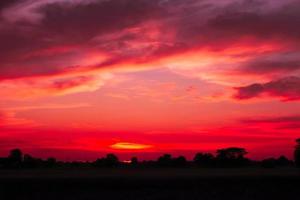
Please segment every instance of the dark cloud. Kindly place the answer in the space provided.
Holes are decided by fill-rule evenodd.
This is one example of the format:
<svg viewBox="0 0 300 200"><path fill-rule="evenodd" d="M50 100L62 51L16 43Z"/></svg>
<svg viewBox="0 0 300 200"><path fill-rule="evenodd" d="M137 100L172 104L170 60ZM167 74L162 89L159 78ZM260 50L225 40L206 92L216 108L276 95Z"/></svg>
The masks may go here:
<svg viewBox="0 0 300 200"><path fill-rule="evenodd" d="M15 4L15 3L22 2L24 1L22 0L1 0L0 3L0 11L5 8L9 7Z"/></svg>
<svg viewBox="0 0 300 200"><path fill-rule="evenodd" d="M277 73L288 72L292 72L300 70L300 60L260 60L258 59L245 64L245 66L240 69L242 73L258 74Z"/></svg>
<svg viewBox="0 0 300 200"><path fill-rule="evenodd" d="M65 2L61 1L40 4L29 11L36 15L29 16L37 19L26 21L26 18L16 22L1 21L0 28L0 80L33 76L64 73L71 66L77 66L76 60L80 55L80 50L91 51L103 51L111 57L96 67L105 67L105 63L122 62L127 59L137 62L145 62L159 58L197 48L206 47L222 50L236 44L246 36L258 41L267 41L276 40L282 43L289 43L291 52L299 50L300 26L300 3L295 2L269 9L269 5L260 1L233 1L229 4L224 4L212 1L180 0L167 1L163 0L112 0L102 1L98 0L83 3ZM236 69L248 73L268 73L272 71L285 72L292 72L299 69L299 59L292 59L288 58L267 60L254 58L245 64L243 69ZM152 41L146 36L152 30L141 31L134 28L147 28L149 21L159 26L159 36ZM66 46L74 46L67 52L58 51L51 54L38 54L35 52L44 52L50 49L64 48ZM5 0L0 2L0 8L9 7L21 1L15 0L11 1ZM259 85L252 86L256 93L260 93ZM134 49L139 44L146 47ZM109 37L114 34L120 37ZM15 15L25 14L21 12Z"/></svg>
<svg viewBox="0 0 300 200"><path fill-rule="evenodd" d="M260 84L258 83L250 85L243 87L239 87L235 88L237 92L234 96L235 99L243 100L245 99L249 99L257 97L268 96L273 97L277 97L283 100L283 101L287 101L300 100L300 78L298 77L287 77L285 78L284 78L265 83Z"/></svg>
<svg viewBox="0 0 300 200"><path fill-rule="evenodd" d="M47 31L50 37L58 37L59 42L64 42L65 39L76 42L81 41L87 42L87 40L105 33L109 33L115 31L120 31L126 28L131 27L151 19L153 20L158 17L162 17L167 11L162 8L159 3L159 0L154 0L150 1L146 0L139 0L135 1L127 0L116 0L112 1L98 1L87 4L70 5L69 3L54 3L43 7L38 10L44 16L42 22L42 28Z"/></svg>
<svg viewBox="0 0 300 200"><path fill-rule="evenodd" d="M224 34L223 37L227 37L229 35L234 37L251 36L262 39L272 39L293 40L297 40L299 43L300 29L300 23L299 19L300 15L300 2L293 2L279 8L271 10L267 10L267 8L255 9L251 11L241 11L237 9L225 10L223 14L221 14L214 18L209 21L209 26L218 31L217 34Z"/></svg>
<svg viewBox="0 0 300 200"><path fill-rule="evenodd" d="M78 52L82 49L87 49L105 51L109 54L112 49L110 49L110 44L135 39L131 37L116 38L116 40L102 38L103 35L122 32L125 29L140 26L147 21L157 19L160 15L160 18L167 13L160 4L160 0L147 1L149 0L139 0L135 1L127 0L118 0L114 1L92 1L89 3L74 4L69 2L57 2L49 4L43 4L31 11L42 17L39 23L33 24L25 21L13 23L3 22L0 32L0 57L1 61L0 68L0 79L7 79L23 77L43 75L57 73L61 73L65 71L65 67L69 68L68 65L77 65L71 62L74 57L78 57ZM65 53L56 52L53 56L39 54L37 57L34 52L42 52L48 49L67 46L71 45L75 46L73 52ZM97 36L99 41L91 41ZM9 2L2 4L8 6ZM118 57L112 60L120 60ZM117 56L122 58L122 55Z"/></svg>
<svg viewBox="0 0 300 200"><path fill-rule="evenodd" d="M231 1L233 2L225 6L220 6L216 4L203 3L193 7L185 7L176 15L180 18L174 23L177 28L177 39L182 42L185 41L190 44L196 44L204 46L209 46L216 49L223 49L224 47L232 45L242 39L248 38L259 41L265 41L280 40L286 42L299 43L300 29L300 21L298 20L300 16L300 3L295 1L293 2L288 2L283 6L279 6L275 8L269 8L274 3L270 1L268 5L266 1Z"/></svg>

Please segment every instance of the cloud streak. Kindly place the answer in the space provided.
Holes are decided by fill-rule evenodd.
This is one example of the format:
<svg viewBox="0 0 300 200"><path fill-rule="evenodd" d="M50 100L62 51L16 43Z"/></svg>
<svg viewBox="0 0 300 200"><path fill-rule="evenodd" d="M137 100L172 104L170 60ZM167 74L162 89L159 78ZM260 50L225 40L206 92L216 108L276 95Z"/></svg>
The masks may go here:
<svg viewBox="0 0 300 200"><path fill-rule="evenodd" d="M300 15L300 4L296 1L287 1L283 3L279 1L236 1L232 0L221 2L214 1L174 0L170 1L158 0L149 1L145 0L113 0L69 1L45 0L37 2L28 0L17 0L13 1L2 1L0 5L1 18L0 33L0 86L4 81L17 79L25 83L29 79L33 79L47 90L65 91L80 86L90 92L89 88L82 85L90 85L90 81L78 81L78 76L95 76L104 71L113 73L117 70L126 71L138 71L146 68L165 67L170 68L173 72L186 76L191 76L222 85L230 85L251 84L251 81L270 81L282 78L282 72L291 77L299 73L300 37L299 21ZM51 77L52 82L45 85L40 77ZM73 76L73 80L63 82L59 79L63 76ZM259 90L257 85L252 87L252 91Z"/></svg>
<svg viewBox="0 0 300 200"><path fill-rule="evenodd" d="M282 100L283 101L299 101L300 99L300 78L298 77L288 77L284 78L265 83L259 83L253 84L243 87L239 87L235 88L237 92L234 96L235 99L242 100L258 97L258 98L266 96L278 98Z"/></svg>

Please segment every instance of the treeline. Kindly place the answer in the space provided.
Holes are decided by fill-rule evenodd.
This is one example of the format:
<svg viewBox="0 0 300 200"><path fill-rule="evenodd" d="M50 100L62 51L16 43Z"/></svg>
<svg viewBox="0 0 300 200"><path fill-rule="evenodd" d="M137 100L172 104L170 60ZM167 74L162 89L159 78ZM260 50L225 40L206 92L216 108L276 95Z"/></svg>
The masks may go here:
<svg viewBox="0 0 300 200"><path fill-rule="evenodd" d="M109 154L92 162L80 162L76 161L72 162L66 162L58 161L54 158L42 159L33 157L27 154L24 155L20 149L14 149L10 151L8 157L0 158L0 169L21 169L44 168L67 168L71 167L84 168L133 168L157 167L161 168L178 167L207 167L211 168L226 167L244 167L259 166L267 168L281 167L286 166L291 166L295 165L300 166L300 139L298 139L296 148L295 149L295 157L294 161L288 160L285 156L281 156L278 158L270 158L259 161L250 160L246 156L247 152L244 148L232 147L217 150L215 155L208 153L197 153L194 157L192 161L188 161L184 156L173 157L169 154L165 154L161 156L156 160L148 161L139 161L137 157L133 157L130 161L125 162L121 162L115 154Z"/></svg>

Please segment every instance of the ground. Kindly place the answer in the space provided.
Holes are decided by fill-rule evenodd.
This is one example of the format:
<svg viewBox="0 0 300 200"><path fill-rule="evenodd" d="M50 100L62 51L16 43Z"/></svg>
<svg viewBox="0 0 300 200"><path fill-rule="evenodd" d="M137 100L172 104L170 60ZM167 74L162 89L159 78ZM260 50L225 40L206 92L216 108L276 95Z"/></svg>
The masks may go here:
<svg viewBox="0 0 300 200"><path fill-rule="evenodd" d="M80 200L109 199L115 200L120 199L124 200L129 199L150 199L167 199L181 200L190 199L212 200L219 199L295 199L300 195L300 170L295 168L285 168L269 169L252 168L248 169L144 169L140 170L134 169L90 169L22 170L4 170L0 171L0 199L48 200L52 199L59 200Z"/></svg>

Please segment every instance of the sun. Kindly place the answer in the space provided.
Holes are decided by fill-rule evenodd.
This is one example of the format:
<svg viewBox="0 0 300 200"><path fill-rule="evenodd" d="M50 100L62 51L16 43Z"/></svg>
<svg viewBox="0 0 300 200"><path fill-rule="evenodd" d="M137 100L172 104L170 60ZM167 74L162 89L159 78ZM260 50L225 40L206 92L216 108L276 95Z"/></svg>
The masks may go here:
<svg viewBox="0 0 300 200"><path fill-rule="evenodd" d="M137 150L148 149L153 147L152 145L144 144L133 143L125 142L120 142L116 143L110 146L112 149L127 150Z"/></svg>

